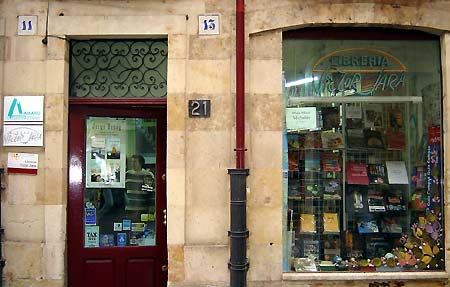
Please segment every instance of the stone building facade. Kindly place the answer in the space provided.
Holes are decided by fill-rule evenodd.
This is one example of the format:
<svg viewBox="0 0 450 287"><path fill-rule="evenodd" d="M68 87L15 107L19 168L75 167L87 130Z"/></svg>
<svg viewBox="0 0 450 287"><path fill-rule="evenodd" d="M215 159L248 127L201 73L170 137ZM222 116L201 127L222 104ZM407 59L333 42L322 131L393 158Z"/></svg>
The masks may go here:
<svg viewBox="0 0 450 287"><path fill-rule="evenodd" d="M168 37L167 110L167 208L168 286L227 286L229 281L227 265L229 258L229 177L226 170L234 166L235 128L235 2L210 0L180 1L26 1L4 0L0 2L0 96L45 95L44 147L0 147L0 164L6 168L8 152L35 153L39 155L38 175L3 174L2 226L5 230L2 246L6 264L3 275L6 286L67 286L67 240L67 221L68 183L69 45L67 40L105 38L114 39ZM444 158L448 157L448 107L450 47L450 1L340 1L247 0L246 5L245 24L246 46L246 162L250 172L247 192L248 255L250 266L247 276L249 286L330 286L335 285L370 286L375 282L401 282L408 286L446 286L448 282L449 255L446 248L447 272L413 273L289 274L283 272L282 197L282 80L282 31L314 26L331 27L388 27L426 31L440 36L442 65L443 136ZM220 35L199 37L197 16L209 13L220 15ZM187 117L187 101L200 98L211 100L212 116L204 121ZM18 36L16 17L20 15L38 15L37 35ZM444 172L444 202L448 203L448 171L447 167ZM47 46L42 43L47 27L49 36ZM446 231L446 244L450 245L449 237ZM449 218L445 204L445 219Z"/></svg>

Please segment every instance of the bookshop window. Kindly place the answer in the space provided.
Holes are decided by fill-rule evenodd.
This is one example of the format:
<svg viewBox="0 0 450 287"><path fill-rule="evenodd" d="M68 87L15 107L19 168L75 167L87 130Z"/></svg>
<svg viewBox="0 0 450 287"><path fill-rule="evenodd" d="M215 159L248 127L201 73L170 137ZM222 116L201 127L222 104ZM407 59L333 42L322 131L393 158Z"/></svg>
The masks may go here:
<svg viewBox="0 0 450 287"><path fill-rule="evenodd" d="M283 43L284 99L284 173L283 204L284 272L309 272L330 271L343 272L444 270L444 260L441 113L441 80L439 40L341 40L285 39Z"/></svg>

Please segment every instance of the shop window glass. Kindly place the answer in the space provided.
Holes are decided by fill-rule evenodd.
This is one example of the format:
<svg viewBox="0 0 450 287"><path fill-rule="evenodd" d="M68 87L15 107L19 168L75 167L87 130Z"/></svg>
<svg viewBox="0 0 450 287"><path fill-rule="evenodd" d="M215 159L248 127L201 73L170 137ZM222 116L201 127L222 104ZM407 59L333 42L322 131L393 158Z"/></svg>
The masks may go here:
<svg viewBox="0 0 450 287"><path fill-rule="evenodd" d="M379 271L444 270L444 262L441 113L441 78L439 40L337 40L285 39L283 43L284 99L284 176L283 200L284 268L284 272L353 271L358 272Z"/></svg>
<svg viewBox="0 0 450 287"><path fill-rule="evenodd" d="M99 247L151 246L155 245L156 231L156 192L157 188L155 179L156 149L156 128L157 124L156 119L131 118L91 117L86 119L86 166L84 200L84 246L88 248Z"/></svg>

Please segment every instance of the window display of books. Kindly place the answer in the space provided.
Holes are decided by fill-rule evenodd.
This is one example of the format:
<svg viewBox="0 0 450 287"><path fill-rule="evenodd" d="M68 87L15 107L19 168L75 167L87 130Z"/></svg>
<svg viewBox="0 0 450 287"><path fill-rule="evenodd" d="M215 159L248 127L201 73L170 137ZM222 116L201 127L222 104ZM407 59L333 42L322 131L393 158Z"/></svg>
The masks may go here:
<svg viewBox="0 0 450 287"><path fill-rule="evenodd" d="M346 257L351 254L367 258L379 257L383 248L387 250L398 243L403 233L410 229L412 218L411 213L422 211L427 207L427 194L425 189L427 185L427 166L422 164L413 165L407 155L410 149L404 118L404 109L399 105L361 103L318 107L318 121L311 130L289 130L288 135L288 208L293 211L293 231L296 235L293 253L294 258L314 258L321 262L329 262L336 258ZM323 265L317 263L318 269Z"/></svg>

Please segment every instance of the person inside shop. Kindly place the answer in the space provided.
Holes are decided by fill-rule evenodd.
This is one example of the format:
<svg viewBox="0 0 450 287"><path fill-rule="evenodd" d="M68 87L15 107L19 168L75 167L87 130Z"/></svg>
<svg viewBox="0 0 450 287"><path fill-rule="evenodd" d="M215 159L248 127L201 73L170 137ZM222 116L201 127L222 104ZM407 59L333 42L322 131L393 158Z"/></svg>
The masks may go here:
<svg viewBox="0 0 450 287"><path fill-rule="evenodd" d="M125 210L130 211L152 212L151 207L155 205L154 186L155 176L149 169L144 169L145 161L142 155L133 155L130 159L129 169L126 173L126 179L125 184L126 188L125 199Z"/></svg>

